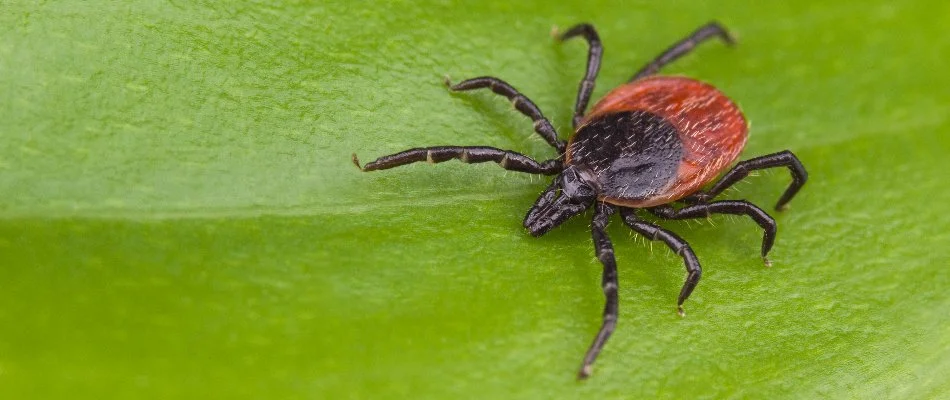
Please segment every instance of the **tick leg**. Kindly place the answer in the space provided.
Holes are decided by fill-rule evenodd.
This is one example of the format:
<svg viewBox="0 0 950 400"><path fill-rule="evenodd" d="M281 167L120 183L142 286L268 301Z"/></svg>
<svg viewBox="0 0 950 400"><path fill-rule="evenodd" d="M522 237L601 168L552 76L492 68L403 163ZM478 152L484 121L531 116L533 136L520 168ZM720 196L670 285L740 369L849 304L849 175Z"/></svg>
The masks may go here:
<svg viewBox="0 0 950 400"><path fill-rule="evenodd" d="M509 99L518 111L532 119L534 123L534 129L543 139L557 150L559 154L563 154L566 146L565 142L557 139L557 133L550 121L544 117L539 108L529 99L503 80L492 77L479 77L467 80L454 85L449 88L454 91L465 91L483 88L489 88L495 93L502 95Z"/></svg>
<svg viewBox="0 0 950 400"><path fill-rule="evenodd" d="M589 49L586 73L579 85L573 120L573 126L575 130L582 119L588 105L590 97L595 85L595 80L599 71L603 52L603 48L598 34L592 25L584 23L573 26L564 33L558 36L558 40L564 41L577 36L583 36L588 43Z"/></svg>
<svg viewBox="0 0 950 400"><path fill-rule="evenodd" d="M438 163L454 159L458 159L465 163L477 163L493 161L497 163L504 169L535 174L553 175L559 173L562 168L561 162L555 159L539 162L527 156L516 152L483 146L437 146L439 147L415 148L394 154L381 157L362 166L354 153L352 157L354 164L364 172L386 169L421 161L426 161L430 163Z"/></svg>
<svg viewBox="0 0 950 400"><path fill-rule="evenodd" d="M649 208L648 211L660 218L678 220L700 218L706 218L713 214L721 214L744 215L748 216L764 230L763 240L761 246L761 255L766 265L771 265L766 256L774 244L777 228L775 220L762 209L749 202L740 200L728 200L687 206L677 210L668 205Z"/></svg>
<svg viewBox="0 0 950 400"><path fill-rule="evenodd" d="M683 258L688 275L679 295L678 300L678 312L682 317L684 314L682 305L697 285L701 277L702 270L698 260L688 243L677 235L656 225L642 220L637 217L633 209L621 208L621 214L624 221L631 229L649 239L655 241L659 240L664 242L675 253Z"/></svg>
<svg viewBox="0 0 950 400"><path fill-rule="evenodd" d="M742 161L738 163L707 191L694 194L685 200L692 203L702 203L707 202L721 193L729 187L748 176L751 171L779 167L786 167L791 171L792 182L777 202L775 208L780 211L785 209L787 204L807 181L808 174L800 161L792 152L786 150L780 152Z"/></svg>
<svg viewBox="0 0 950 400"><path fill-rule="evenodd" d="M685 38L676 43L666 50L636 73L630 80L631 82L657 73L664 66L687 54L700 43L714 37L720 37L727 45L735 45L735 40L718 22L709 22L698 29Z"/></svg>
<svg viewBox="0 0 950 400"><path fill-rule="evenodd" d="M591 375L592 366L601 350L615 329L618 315L618 283L617 268L612 243L606 232L610 217L614 212L614 208L609 205L597 202L591 228L593 241L597 257L603 265L602 286L606 299L603 315L602 325L585 355L582 365L578 373L578 379L584 379Z"/></svg>

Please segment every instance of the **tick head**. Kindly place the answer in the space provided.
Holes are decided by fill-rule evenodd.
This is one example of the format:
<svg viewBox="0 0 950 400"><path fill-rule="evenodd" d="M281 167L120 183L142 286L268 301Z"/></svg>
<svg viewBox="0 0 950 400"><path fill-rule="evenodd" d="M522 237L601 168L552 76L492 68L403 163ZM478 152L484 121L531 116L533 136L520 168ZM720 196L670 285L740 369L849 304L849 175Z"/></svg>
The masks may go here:
<svg viewBox="0 0 950 400"><path fill-rule="evenodd" d="M523 224L532 236L541 236L568 219L581 213L592 205L597 197L597 193L592 174L587 170L573 166L569 166L557 176L549 187L539 197L525 218Z"/></svg>

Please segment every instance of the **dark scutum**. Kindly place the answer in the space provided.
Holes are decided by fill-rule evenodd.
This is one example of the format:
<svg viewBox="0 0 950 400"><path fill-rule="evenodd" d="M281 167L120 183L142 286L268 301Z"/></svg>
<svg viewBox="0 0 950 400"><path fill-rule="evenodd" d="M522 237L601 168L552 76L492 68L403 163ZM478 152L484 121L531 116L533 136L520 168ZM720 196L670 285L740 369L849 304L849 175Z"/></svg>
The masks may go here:
<svg viewBox="0 0 950 400"><path fill-rule="evenodd" d="M648 198L656 193L661 192L676 178L683 152L683 148L675 127L660 116L644 111L630 111L610 114L599 117L580 128L568 148L569 164L589 168L596 176L600 194L604 197L635 200Z"/></svg>

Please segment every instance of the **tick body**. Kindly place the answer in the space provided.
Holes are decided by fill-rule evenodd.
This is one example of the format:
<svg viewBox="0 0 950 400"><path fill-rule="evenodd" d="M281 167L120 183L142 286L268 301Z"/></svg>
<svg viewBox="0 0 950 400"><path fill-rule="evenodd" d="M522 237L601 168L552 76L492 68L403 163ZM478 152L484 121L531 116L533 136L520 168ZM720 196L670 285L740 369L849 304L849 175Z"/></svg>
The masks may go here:
<svg viewBox="0 0 950 400"><path fill-rule="evenodd" d="M688 275L677 299L677 311L683 316L682 305L699 282L702 271L699 261L689 244L677 235L643 218L645 213L660 219L684 219L707 218L714 214L744 215L756 222L764 231L760 254L765 264L777 231L775 220L760 208L744 200L713 200L722 192L755 170L778 167L789 168L793 181L779 199L775 209L781 210L807 181L807 172L795 155L787 150L735 163L748 138L748 125L737 105L712 85L685 77L655 76L663 66L684 55L705 40L717 37L732 45L734 39L718 24L713 22L703 26L670 47L636 73L629 82L614 89L586 112L603 51L599 36L590 24L579 24L557 37L562 40L580 36L588 41L589 51L586 72L580 84L574 110L573 133L567 142L559 139L556 131L534 103L503 80L491 76L469 79L450 87L454 92L486 88L509 99L517 110L532 119L535 131L558 152L556 158L540 162L517 152L482 146L444 146L416 148L383 157L361 166L355 154L352 161L363 171L381 170L421 161L436 163L456 159L466 163L495 162L503 168L521 172L556 176L524 217L523 225L532 236L540 236L586 210L593 209L591 228L595 254L604 267L602 284L605 300L602 325L584 357L578 378L588 378L595 360L616 326L618 314L618 278L612 243L605 231L611 217L617 210L626 225L649 240L663 242L683 260Z"/></svg>
<svg viewBox="0 0 950 400"><path fill-rule="evenodd" d="M711 85L684 77L650 77L621 86L604 97L583 120L568 144L565 164L593 170L600 184L599 199L615 205L640 208L670 203L696 191L714 178L737 158L747 139L747 124L741 112L735 104Z"/></svg>

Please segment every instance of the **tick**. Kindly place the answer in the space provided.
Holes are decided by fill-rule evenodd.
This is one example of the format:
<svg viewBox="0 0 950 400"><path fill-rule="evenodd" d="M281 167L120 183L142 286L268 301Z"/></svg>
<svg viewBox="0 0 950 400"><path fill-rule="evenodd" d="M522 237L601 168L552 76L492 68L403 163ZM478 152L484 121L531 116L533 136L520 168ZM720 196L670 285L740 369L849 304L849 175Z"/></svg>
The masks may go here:
<svg viewBox="0 0 950 400"><path fill-rule="evenodd" d="M662 241L683 260L687 274L677 300L677 311L682 316L684 303L698 284L702 272L699 261L688 243L672 232L641 218L644 211L661 219L677 220L707 218L714 214L747 215L764 230L761 251L763 262L770 266L767 256L775 240L777 228L775 220L761 208L745 200L713 200L721 193L756 170L786 166L791 172L792 182L777 201L776 209L781 211L807 181L807 174L802 164L793 153L787 150L738 162L715 183L710 184L737 159L747 140L749 125L736 104L710 84L686 77L656 75L662 67L685 55L701 42L717 37L732 46L734 39L721 25L712 21L677 42L641 69L626 83L612 90L587 113L587 107L600 66L603 50L599 36L591 24L579 24L558 35L558 41L583 36L589 47L586 72L580 83L573 114L573 134L565 143L535 104L505 81L494 77L477 77L449 86L452 91L464 91L486 88L509 99L517 110L532 119L535 132L557 151L557 158L540 162L517 152L484 146L444 146L416 148L379 158L362 166L354 153L352 160L362 171L382 170L421 161L436 163L457 159L465 163L495 162L504 169L534 174L557 175L528 212L522 224L532 236L540 236L589 208L593 209L591 228L596 256L603 265L602 286L606 299L601 326L584 357L578 376L582 379L590 376L596 358L615 328L618 315L618 276L612 243L606 232L610 217L619 210L622 221L634 231L652 241Z"/></svg>

